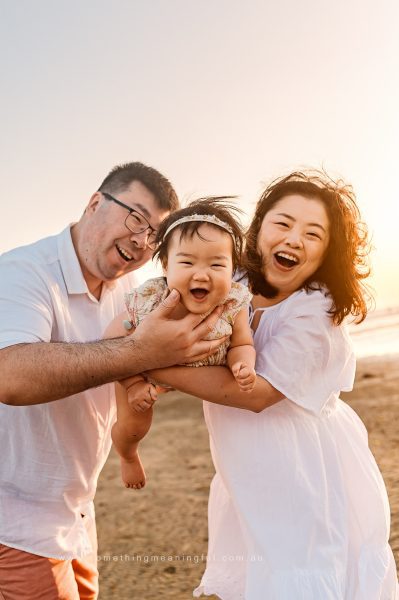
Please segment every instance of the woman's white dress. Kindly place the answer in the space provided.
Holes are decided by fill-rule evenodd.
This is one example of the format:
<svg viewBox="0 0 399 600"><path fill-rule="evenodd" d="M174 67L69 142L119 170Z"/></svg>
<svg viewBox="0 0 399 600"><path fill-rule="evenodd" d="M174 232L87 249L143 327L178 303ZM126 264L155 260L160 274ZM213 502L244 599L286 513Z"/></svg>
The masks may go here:
<svg viewBox="0 0 399 600"><path fill-rule="evenodd" d="M343 326L335 327L326 312L332 301L320 291L308 292L300 290L281 303L264 309L254 339L257 355L256 372L285 395L285 399L258 414L204 402L204 409L216 474L211 485L209 504L209 542L207 566L200 585L193 595L216 594L223 600L393 600L397 597L397 579L394 559L388 542L390 514L385 485L368 445L366 429L357 414L339 398L339 392L352 390L355 370L355 360L350 340Z"/></svg>

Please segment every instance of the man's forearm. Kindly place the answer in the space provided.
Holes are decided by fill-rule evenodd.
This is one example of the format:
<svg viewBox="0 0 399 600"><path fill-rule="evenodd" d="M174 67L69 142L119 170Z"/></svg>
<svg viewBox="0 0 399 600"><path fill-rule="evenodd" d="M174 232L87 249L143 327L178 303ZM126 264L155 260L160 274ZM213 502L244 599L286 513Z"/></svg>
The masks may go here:
<svg viewBox="0 0 399 600"><path fill-rule="evenodd" d="M22 344L11 346L0 351L0 402L12 405L28 405L49 402L113 381L124 379L150 369L166 367L171 365L199 360L215 352L224 339L209 341L204 339L220 316L220 308L215 309L205 320L199 320L197 315L190 314L178 321L169 318L180 298L177 293L171 298L172 294L139 325L134 334L119 338L86 343L71 343L57 342Z"/></svg>
<svg viewBox="0 0 399 600"><path fill-rule="evenodd" d="M20 344L0 350L0 402L17 406L29 405L49 402L75 394L84 390L133 375L148 368L145 352L136 343L131 335L129 338L120 338L88 343L66 343L60 342Z"/></svg>

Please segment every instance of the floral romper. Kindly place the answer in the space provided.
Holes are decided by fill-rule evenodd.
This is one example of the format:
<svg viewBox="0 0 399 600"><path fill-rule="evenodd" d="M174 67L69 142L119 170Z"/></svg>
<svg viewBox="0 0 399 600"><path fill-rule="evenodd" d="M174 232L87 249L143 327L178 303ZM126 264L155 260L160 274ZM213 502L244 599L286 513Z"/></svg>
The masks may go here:
<svg viewBox="0 0 399 600"><path fill-rule="evenodd" d="M166 281L164 277L159 277L148 280L130 293L125 295L126 306L133 326L137 327L147 314L153 311L167 296L169 292ZM252 297L251 294L246 286L237 282L232 282L232 286L228 295L223 303L224 309L214 328L204 339L209 340L218 339L225 336L231 336L235 318L241 309L248 306ZM190 363L186 366L193 366L197 367L215 365L226 365L226 360L227 352L229 345L229 338L216 350L218 351L204 359ZM204 319L210 313L203 314Z"/></svg>

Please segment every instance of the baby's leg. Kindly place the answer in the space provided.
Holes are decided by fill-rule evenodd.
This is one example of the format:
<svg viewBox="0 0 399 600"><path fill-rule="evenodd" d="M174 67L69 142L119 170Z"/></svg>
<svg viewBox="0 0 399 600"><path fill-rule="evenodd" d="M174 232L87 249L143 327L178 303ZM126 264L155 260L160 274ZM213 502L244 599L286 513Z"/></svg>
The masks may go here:
<svg viewBox="0 0 399 600"><path fill-rule="evenodd" d="M144 487L146 480L144 469L137 451L138 447L138 443L146 434L151 426L153 409L150 408L144 412L137 412L130 408L127 399L127 394L125 388L118 383L116 383L117 420L112 429L112 440L117 451L120 456L121 464L122 477L125 487L137 489ZM148 387L148 383L146 383L146 390Z"/></svg>

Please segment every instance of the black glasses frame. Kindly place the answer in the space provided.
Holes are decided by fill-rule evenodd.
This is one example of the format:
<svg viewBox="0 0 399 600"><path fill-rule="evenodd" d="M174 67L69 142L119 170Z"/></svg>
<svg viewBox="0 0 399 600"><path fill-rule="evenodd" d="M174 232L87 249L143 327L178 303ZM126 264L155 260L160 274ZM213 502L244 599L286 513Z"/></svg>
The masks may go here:
<svg viewBox="0 0 399 600"><path fill-rule="evenodd" d="M149 233L147 237L147 244L151 249L155 249L155 238L157 231L151 226L146 218L137 210L132 208L119 200L110 194L106 192L100 192L105 198L106 200L111 201L126 209L129 213L126 218L125 223L126 228L132 233L139 234L149 230ZM142 228L133 230L127 223L127 218L132 214L137 214L147 225ZM150 240L150 236L154 238L153 240Z"/></svg>

